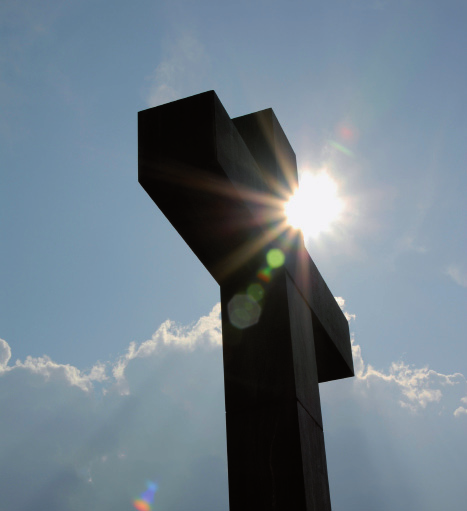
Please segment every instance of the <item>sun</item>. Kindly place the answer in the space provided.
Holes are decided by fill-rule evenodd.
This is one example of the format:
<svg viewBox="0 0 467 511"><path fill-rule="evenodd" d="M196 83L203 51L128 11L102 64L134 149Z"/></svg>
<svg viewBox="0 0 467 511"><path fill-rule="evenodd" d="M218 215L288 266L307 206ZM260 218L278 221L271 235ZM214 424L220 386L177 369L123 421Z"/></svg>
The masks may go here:
<svg viewBox="0 0 467 511"><path fill-rule="evenodd" d="M333 223L337 221L343 212L344 206L343 200L339 196L337 183L325 169L317 173L313 173L306 171L301 174L300 182L300 186L286 204L284 209L288 223L294 228L302 230L305 238L315 237L322 232L329 230Z"/></svg>

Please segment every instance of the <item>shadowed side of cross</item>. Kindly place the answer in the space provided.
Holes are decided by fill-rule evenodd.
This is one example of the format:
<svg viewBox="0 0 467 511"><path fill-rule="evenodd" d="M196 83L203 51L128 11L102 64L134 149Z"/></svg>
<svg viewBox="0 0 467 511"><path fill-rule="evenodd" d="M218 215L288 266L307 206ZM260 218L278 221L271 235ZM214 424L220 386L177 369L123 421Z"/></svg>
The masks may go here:
<svg viewBox="0 0 467 511"><path fill-rule="evenodd" d="M305 248L301 235L286 225L283 206L298 182L295 155L271 108L231 120L213 90L188 98L139 112L138 129L139 182L221 286L222 320L230 511L291 509L298 510L331 510L330 504L318 383L354 375L348 323Z"/></svg>

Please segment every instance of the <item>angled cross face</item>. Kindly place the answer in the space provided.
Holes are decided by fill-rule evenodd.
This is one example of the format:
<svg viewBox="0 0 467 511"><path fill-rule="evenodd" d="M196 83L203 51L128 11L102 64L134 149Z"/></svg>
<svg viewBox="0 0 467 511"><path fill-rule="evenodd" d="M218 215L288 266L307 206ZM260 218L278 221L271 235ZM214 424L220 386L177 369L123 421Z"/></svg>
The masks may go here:
<svg viewBox="0 0 467 511"><path fill-rule="evenodd" d="M295 155L271 108L231 120L214 92L209 92L139 112L138 127L139 182L205 266L221 287L222 322L230 511L265 510L327 511L331 509L328 484L318 383L353 376L353 368L348 323L305 248L302 237L286 225L283 209L284 202L298 183Z"/></svg>

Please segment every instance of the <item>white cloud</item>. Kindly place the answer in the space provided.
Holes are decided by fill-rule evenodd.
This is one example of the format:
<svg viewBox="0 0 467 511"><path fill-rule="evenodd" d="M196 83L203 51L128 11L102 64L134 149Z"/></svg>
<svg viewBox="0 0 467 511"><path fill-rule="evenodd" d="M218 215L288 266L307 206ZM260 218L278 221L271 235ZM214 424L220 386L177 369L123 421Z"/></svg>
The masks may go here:
<svg viewBox="0 0 467 511"><path fill-rule="evenodd" d="M136 358L143 358L156 355L163 349L171 348L179 350L192 351L197 347L203 346L207 348L219 347L222 346L222 337L220 319L221 309L220 304L215 305L209 315L201 317L195 324L187 326L181 326L176 324L170 320L165 321L152 336L150 340L145 341L138 346L133 341L130 345L126 354L118 359L113 368L113 375L117 382L121 392L127 394L129 391L125 378L125 369L130 361Z"/></svg>
<svg viewBox="0 0 467 511"><path fill-rule="evenodd" d="M160 489L153 507L175 510L228 509L220 312L219 303L209 314L190 326L179 326L168 320L145 342L131 344L126 354L113 363L97 364L88 372L53 362L49 357L31 358L10 366L11 351L6 341L0 342L0 410L0 491L3 506L10 511L40 509L67 511L84 508L123 511L131 508L131 500L145 488L146 479L157 479ZM465 502L465 485L456 482L467 455L463 422L452 418L465 416L467 393L465 378L459 374L447 375L397 362L386 371L377 370L363 360L361 347L354 343L353 350L357 378L322 384L321 391L331 489L334 511L355 511L369 507L385 511L400 503L398 509L438 511L441 496L453 511L460 511ZM449 449L440 449L446 443L455 450L457 458L449 459ZM435 464L441 472L429 472ZM442 433L444 444L437 442Z"/></svg>
<svg viewBox="0 0 467 511"><path fill-rule="evenodd" d="M345 309L345 299L341 297L335 297L335 299L339 306L343 312L348 322L349 321L357 319L356 318L356 316L357 315L348 313Z"/></svg>
<svg viewBox="0 0 467 511"><path fill-rule="evenodd" d="M459 404L465 394L467 385L465 377L458 373L446 375L424 367L420 368L401 362L394 362L386 371L378 370L363 360L361 346L353 343L353 352L356 378L326 383L320 386L333 511L368 509L387 511L394 509L436 511L448 505L457 511L464 509L466 494L462 472L467 450L464 421L454 420L465 414Z"/></svg>
<svg viewBox="0 0 467 511"><path fill-rule="evenodd" d="M218 304L210 314L190 326L182 327L167 320L147 342L131 345L126 355L107 367L99 362L87 373L69 365L57 364L48 357L29 358L13 365L7 365L11 355L7 341L0 342L0 358L3 370L0 374L0 461L0 490L2 505L10 511L27 511L37 509L68 511L85 508L118 511L126 511L131 508L132 499L144 490L148 479L159 479L158 505L162 509L204 511L207 503L211 509L228 510L225 456L225 422L223 402L222 357L220 346L220 308ZM122 380L126 386L128 393L121 392Z"/></svg>
<svg viewBox="0 0 467 511"><path fill-rule="evenodd" d="M345 299L341 297L335 297L335 299L341 309L342 310L345 304Z"/></svg>
<svg viewBox="0 0 467 511"><path fill-rule="evenodd" d="M467 287L467 271L463 270L460 265L452 264L446 268L445 273L458 285L463 287Z"/></svg>
<svg viewBox="0 0 467 511"><path fill-rule="evenodd" d="M165 58L157 66L151 80L151 84L147 99L148 105L152 107L172 101L188 95L203 92L201 86L205 75L209 67L209 61L206 53L204 47L198 39L191 34L188 33L183 35L173 42Z"/></svg>
<svg viewBox="0 0 467 511"><path fill-rule="evenodd" d="M418 368L407 364L403 362L393 362L387 372L377 370L370 365L365 364L361 356L361 351L359 346L353 346L354 363L356 368L357 381L364 383L368 386L379 385L384 382L388 389L392 387L398 399L400 405L413 411L417 411L426 407L431 403L439 403L443 396L443 390L448 386L452 386L460 384L465 386L466 382L466 378L460 373L456 373L449 375L439 373L426 367Z"/></svg>
<svg viewBox="0 0 467 511"><path fill-rule="evenodd" d="M5 370L11 357L11 351L10 347L6 341L2 339L0 339L0 373Z"/></svg>
<svg viewBox="0 0 467 511"><path fill-rule="evenodd" d="M419 368L400 361L392 363L387 372L376 369L363 361L361 347L355 343L352 333L352 347L355 375L354 386L359 387L374 388L383 387L392 395L392 399L398 402L402 408L406 408L414 412L425 408L431 403L440 403L443 396L443 389L447 386L452 386L460 384L466 386L467 380L460 372L449 375L439 373L426 367ZM334 297L348 320L355 319L355 314L351 314L345 310L345 299L341 297ZM460 400L467 403L467 396Z"/></svg>
<svg viewBox="0 0 467 511"><path fill-rule="evenodd" d="M465 407L461 406L454 411L454 416L457 417L461 416L462 415L467 415L467 409Z"/></svg>
<svg viewBox="0 0 467 511"><path fill-rule="evenodd" d="M81 371L75 367L68 364L59 364L51 360L49 356L37 357L28 356L24 362L17 360L14 366L7 365L11 358L11 348L5 340L0 339L0 374L15 371L25 370L30 373L41 375L46 381L53 380L75 386L87 392L91 390L93 386L93 382L101 382L107 379L105 372L105 365L100 363L97 364L87 373Z"/></svg>
<svg viewBox="0 0 467 511"><path fill-rule="evenodd" d="M455 417L459 417L463 415L467 415L467 408L461 405L454 411L454 415ZM460 399L460 400L462 403L467 405L467 396L465 396Z"/></svg>

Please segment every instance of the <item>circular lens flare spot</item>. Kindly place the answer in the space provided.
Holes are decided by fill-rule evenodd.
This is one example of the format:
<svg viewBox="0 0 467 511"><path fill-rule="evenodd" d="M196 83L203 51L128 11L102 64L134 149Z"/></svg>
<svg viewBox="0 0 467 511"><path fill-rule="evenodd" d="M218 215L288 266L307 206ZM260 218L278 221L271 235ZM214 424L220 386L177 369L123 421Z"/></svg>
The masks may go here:
<svg viewBox="0 0 467 511"><path fill-rule="evenodd" d="M249 295L237 294L230 301L228 305L228 311L229 319L232 325L240 329L245 329L257 323L261 313L261 306L253 299Z"/></svg>
<svg viewBox="0 0 467 511"><path fill-rule="evenodd" d="M264 296L264 288L258 283L254 283L250 285L249 285L247 289L247 295L256 302L259 302Z"/></svg>
<svg viewBox="0 0 467 511"><path fill-rule="evenodd" d="M266 258L268 265L272 268L277 268L283 265L285 261L285 256L281 249L275 248L272 249L270 249L267 253Z"/></svg>
<svg viewBox="0 0 467 511"><path fill-rule="evenodd" d="M338 185L332 177L324 170L317 174L306 172L302 174L299 188L285 205L285 212L288 222L292 227L302 230L305 238L315 237L320 233L328 230L334 222L338 220L344 208L344 204L338 193Z"/></svg>

